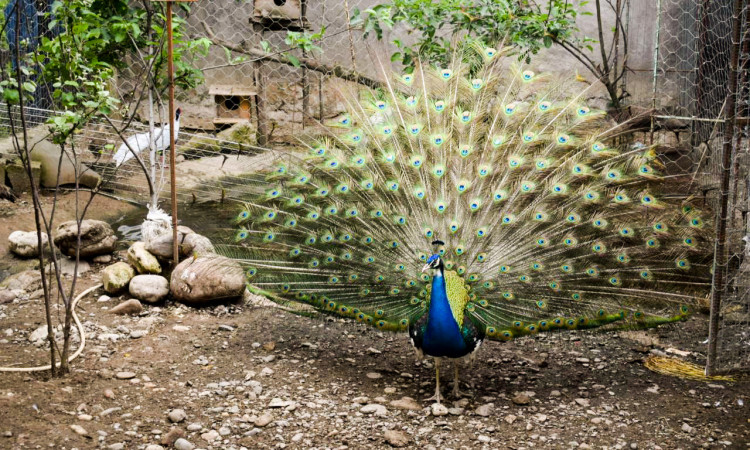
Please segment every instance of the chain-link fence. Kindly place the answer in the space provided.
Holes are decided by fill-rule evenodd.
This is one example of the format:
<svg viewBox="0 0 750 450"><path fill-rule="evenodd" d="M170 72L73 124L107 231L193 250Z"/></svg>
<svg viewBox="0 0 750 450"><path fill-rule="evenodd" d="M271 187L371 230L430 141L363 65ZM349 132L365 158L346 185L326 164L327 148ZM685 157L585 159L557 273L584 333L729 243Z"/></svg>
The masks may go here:
<svg viewBox="0 0 750 450"><path fill-rule="evenodd" d="M748 61L750 57L750 30L748 26L748 5L742 0L720 2L705 0L694 2L679 0L658 0L657 5L657 35L654 59L653 103L657 110L655 124L670 124L674 128L688 131L687 137L675 151L674 158L684 167L691 167L695 174L689 188L694 195L702 197L709 208L715 212L716 244L707 371L750 368L750 260L745 260L745 237L748 233L748 195L750 184L748 168ZM662 95L667 92L675 95Z"/></svg>

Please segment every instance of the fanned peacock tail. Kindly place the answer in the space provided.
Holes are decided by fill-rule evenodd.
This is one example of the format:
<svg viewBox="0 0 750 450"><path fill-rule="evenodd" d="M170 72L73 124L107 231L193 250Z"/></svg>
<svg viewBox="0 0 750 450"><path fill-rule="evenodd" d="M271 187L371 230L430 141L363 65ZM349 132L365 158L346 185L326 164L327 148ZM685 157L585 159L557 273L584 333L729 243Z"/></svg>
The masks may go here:
<svg viewBox="0 0 750 450"><path fill-rule="evenodd" d="M701 215L686 197L664 195L671 178L660 173L663 168L653 147L614 145L622 129L585 104L589 86L560 82L517 65L504 49L472 47L456 53L450 68L416 67L412 73L387 78L383 88L348 98L348 111L319 136L305 141L304 156L293 153L275 157L272 168L232 180L225 188L227 196L241 202L235 239L227 251L246 266L250 288L273 299L304 302L318 309L389 330L405 330L428 310L430 275L420 272L436 238L446 243L438 249L450 276L461 276L470 290L464 313L489 337L502 340L546 330L591 328L618 322L641 327L682 320L707 287L709 249Z"/></svg>

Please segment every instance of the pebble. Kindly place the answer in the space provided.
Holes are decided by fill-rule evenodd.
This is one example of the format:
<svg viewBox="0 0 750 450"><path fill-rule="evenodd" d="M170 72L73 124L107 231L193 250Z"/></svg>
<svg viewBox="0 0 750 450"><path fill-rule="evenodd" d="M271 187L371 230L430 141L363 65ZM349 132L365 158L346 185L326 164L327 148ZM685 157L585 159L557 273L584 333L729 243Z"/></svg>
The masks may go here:
<svg viewBox="0 0 750 450"><path fill-rule="evenodd" d="M527 394L523 393L518 393L513 397L512 402L517 405L528 405L530 402L530 398Z"/></svg>
<svg viewBox="0 0 750 450"><path fill-rule="evenodd" d="M365 404L369 403L369 397L363 396L358 396L360 397L356 397L351 401L355 404Z"/></svg>
<svg viewBox="0 0 750 450"><path fill-rule="evenodd" d="M93 417L91 415L85 414L80 414L79 416L78 414L78 419L84 421L89 421L93 420Z"/></svg>
<svg viewBox="0 0 750 450"><path fill-rule="evenodd" d="M180 325L176 325L172 327L172 330L179 332L186 332L190 330L190 327L188 326Z"/></svg>
<svg viewBox="0 0 750 450"><path fill-rule="evenodd" d="M125 446L125 444L123 443L115 443L110 445L106 448L109 450L124 450Z"/></svg>
<svg viewBox="0 0 750 450"><path fill-rule="evenodd" d="M260 427L264 427L271 423L273 419L272 415L268 413L265 413L260 416L254 421L255 426Z"/></svg>
<svg viewBox="0 0 750 450"><path fill-rule="evenodd" d="M395 430L386 430L384 434L384 438L387 443L394 447L404 447L408 445L410 441L408 435L401 431Z"/></svg>
<svg viewBox="0 0 750 450"><path fill-rule="evenodd" d="M380 373L376 372L370 372L366 374L366 377L370 379L378 379L382 377L382 376Z"/></svg>
<svg viewBox="0 0 750 450"><path fill-rule="evenodd" d="M576 398L574 402L583 407L588 407L590 406L590 402L588 399L582 398Z"/></svg>
<svg viewBox="0 0 750 450"><path fill-rule="evenodd" d="M110 301L111 299L112 298L106 295L101 295L97 300L97 302L101 303Z"/></svg>
<svg viewBox="0 0 750 450"><path fill-rule="evenodd" d="M683 423L681 429L683 431L687 433L692 433L694 430L694 428L688 424L687 423Z"/></svg>
<svg viewBox="0 0 750 450"><path fill-rule="evenodd" d="M550 397L559 397L561 396L561 392L557 390L554 390L550 392Z"/></svg>
<svg viewBox="0 0 750 450"><path fill-rule="evenodd" d="M225 331L230 332L235 330L236 329L232 326L228 325L219 325L218 329L221 331Z"/></svg>
<svg viewBox="0 0 750 450"><path fill-rule="evenodd" d="M168 413L168 417L171 422L174 423L178 423L184 421L187 417L187 416L186 412L182 409L174 409Z"/></svg>
<svg viewBox="0 0 750 450"><path fill-rule="evenodd" d="M109 312L113 314L126 315L135 315L140 314L143 310L142 304L136 299L130 299L121 303L109 310Z"/></svg>
<svg viewBox="0 0 750 450"><path fill-rule="evenodd" d="M165 448L160 445L154 444L150 444L144 449L147 450L165 450L163 449Z"/></svg>
<svg viewBox="0 0 750 450"><path fill-rule="evenodd" d="M387 413L387 409L384 405L377 404L371 403L373 404L368 404L362 407L359 411L365 414L372 414L376 416L385 416Z"/></svg>
<svg viewBox="0 0 750 450"><path fill-rule="evenodd" d="M145 330L132 330L130 334L130 338L133 339L138 339L147 335L149 331Z"/></svg>
<svg viewBox="0 0 750 450"><path fill-rule="evenodd" d="M136 374L137 373L126 371L122 371L124 372L119 372L115 375L117 379L126 380L130 379L135 378Z"/></svg>
<svg viewBox="0 0 750 450"><path fill-rule="evenodd" d="M231 434L231 430L227 427L221 427L218 431L221 436L227 436Z"/></svg>
<svg viewBox="0 0 750 450"><path fill-rule="evenodd" d="M181 428L173 427L168 433L163 436L160 443L166 446L172 446L176 441L176 440L185 436L185 432Z"/></svg>
<svg viewBox="0 0 750 450"><path fill-rule="evenodd" d="M202 424L198 423L192 423L187 426L187 430L193 432L201 430L203 428Z"/></svg>
<svg viewBox="0 0 750 450"><path fill-rule="evenodd" d="M516 416L512 414L508 414L503 420L509 424L511 424L513 423L517 420L517 416Z"/></svg>
<svg viewBox="0 0 750 450"><path fill-rule="evenodd" d="M175 450L191 450L195 449L195 445L183 438L180 438L175 441L174 446Z"/></svg>
<svg viewBox="0 0 750 450"><path fill-rule="evenodd" d="M291 438L292 442L298 442L302 440L304 436L304 434L302 433L297 433Z"/></svg>
<svg viewBox="0 0 750 450"><path fill-rule="evenodd" d="M389 405L397 409L406 410L418 411L422 409L420 405L411 397L402 397L402 399L391 401Z"/></svg>
<svg viewBox="0 0 750 450"><path fill-rule="evenodd" d="M104 396L109 399L111 399L115 398L115 396L114 392L110 389L106 389L104 392Z"/></svg>
<svg viewBox="0 0 750 450"><path fill-rule="evenodd" d="M444 416L448 414L449 412L447 407L443 405L438 403L435 403L431 405L431 414L434 416Z"/></svg>
<svg viewBox="0 0 750 450"><path fill-rule="evenodd" d="M88 431L79 425L75 424L69 426L76 434L83 436L87 436L89 435Z"/></svg>
<svg viewBox="0 0 750 450"><path fill-rule="evenodd" d="M488 403L478 407L475 411L477 415L481 416L486 417L490 416L494 410L494 403Z"/></svg>
<svg viewBox="0 0 750 450"><path fill-rule="evenodd" d="M120 407L113 407L102 411L98 414L102 417L105 417L115 412L121 411L123 409Z"/></svg>
<svg viewBox="0 0 750 450"><path fill-rule="evenodd" d="M490 437L483 435L479 435L477 438L477 440L484 443L488 443L491 441Z"/></svg>
<svg viewBox="0 0 750 450"><path fill-rule="evenodd" d="M215 430L211 430L207 432L202 434L201 433L201 438L210 443L214 441L219 438L219 433Z"/></svg>
<svg viewBox="0 0 750 450"><path fill-rule="evenodd" d="M295 402L293 401L284 401L279 398L273 398L269 403L268 407L271 408L285 408L295 404Z"/></svg>

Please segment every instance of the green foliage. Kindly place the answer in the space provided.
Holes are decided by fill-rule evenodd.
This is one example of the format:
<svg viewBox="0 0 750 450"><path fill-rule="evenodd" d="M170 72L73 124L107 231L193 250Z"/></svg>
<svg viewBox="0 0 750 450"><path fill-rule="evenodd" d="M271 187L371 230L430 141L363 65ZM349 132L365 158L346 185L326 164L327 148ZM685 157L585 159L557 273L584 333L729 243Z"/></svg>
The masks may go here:
<svg viewBox="0 0 750 450"><path fill-rule="evenodd" d="M322 52L322 48L315 44L315 42L323 38L327 27L322 27L318 33L310 33L307 31L300 32L288 31L285 43L292 49L298 48L305 52L313 53L316 52ZM289 59L290 63L296 67L300 67L300 61L295 56L288 52L286 56Z"/></svg>
<svg viewBox="0 0 750 450"><path fill-rule="evenodd" d="M542 48L551 46L553 42L568 40L579 31L575 22L581 8L586 5L587 1L553 0L394 0L389 3L380 4L364 11L355 10L352 19L352 25L363 29L365 35L374 34L379 40L383 39L385 30L391 30L396 24L405 23L409 28L408 33L416 35L415 45L399 40L393 40L398 50L392 54L391 61L398 61L407 67L412 67L417 56L429 62L446 64L451 55L451 39L470 37L491 45L502 40L519 48L521 59L528 60ZM586 46L592 40L587 39Z"/></svg>

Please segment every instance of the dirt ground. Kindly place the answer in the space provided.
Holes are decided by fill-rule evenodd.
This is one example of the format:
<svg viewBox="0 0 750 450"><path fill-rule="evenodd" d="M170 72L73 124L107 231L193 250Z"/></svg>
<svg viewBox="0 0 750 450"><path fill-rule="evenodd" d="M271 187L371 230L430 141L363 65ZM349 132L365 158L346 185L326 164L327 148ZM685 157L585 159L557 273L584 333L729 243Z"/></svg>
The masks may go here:
<svg viewBox="0 0 750 450"><path fill-rule="evenodd" d="M744 377L733 383L705 383L660 375L644 368L643 360L651 353L673 348L691 352L687 359L702 362L708 317L699 313L684 323L626 335L572 332L526 338L510 343L486 343L471 366L461 366L463 399L446 398L447 411L435 411L425 399L434 392L434 364L417 360L406 336L386 333L336 319L299 317L276 309L241 303L196 309L170 302L157 306L148 306L137 316L118 316L107 312L127 295L106 300L98 290L81 301L78 313L86 329L87 346L67 377L50 379L43 373L0 373L0 448L110 449L168 449L179 435L178 448L227 449L300 448L387 448L391 446L443 449L621 448L630 449L750 448L750 382ZM46 349L29 341L29 335L43 323L43 304L38 297L0 305L0 367L45 364ZM0 259L8 263L7 236L11 230L34 228L29 204L0 204ZM129 208L105 198L93 208L91 217L115 220ZM80 290L98 283L101 265L95 265L81 277ZM440 369L444 395L451 392L452 366L444 362Z"/></svg>

